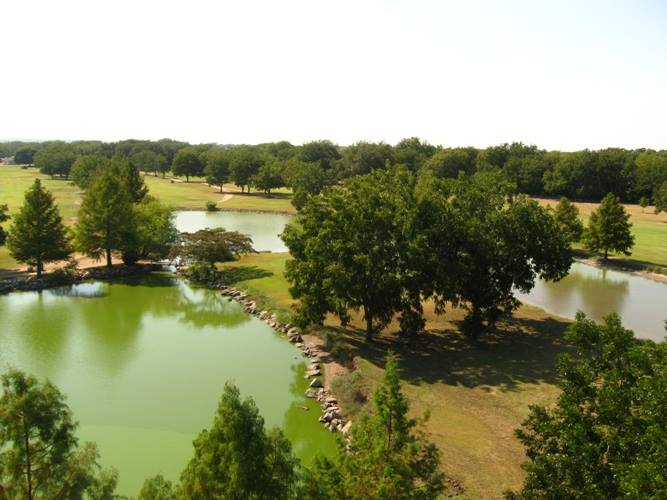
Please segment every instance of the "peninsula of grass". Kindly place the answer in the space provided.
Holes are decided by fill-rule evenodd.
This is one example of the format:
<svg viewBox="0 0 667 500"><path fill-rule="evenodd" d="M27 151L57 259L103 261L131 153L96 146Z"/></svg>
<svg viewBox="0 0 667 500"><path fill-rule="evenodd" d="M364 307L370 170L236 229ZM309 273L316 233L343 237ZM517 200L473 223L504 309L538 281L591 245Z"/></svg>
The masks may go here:
<svg viewBox="0 0 667 500"><path fill-rule="evenodd" d="M348 380L341 380L339 386L369 395L382 378L386 352L391 350L399 356L402 379L415 416L431 413L426 427L443 454L443 469L446 474L462 483L465 489L464 498L501 498L503 490L520 487L524 474L520 466L525 460L524 448L512 433L527 415L529 404L547 404L556 400L558 392L555 382L555 365L558 354L568 349L561 340L568 321L551 316L535 307L521 306L512 320L500 324L498 331L473 343L458 331L464 312L450 309L444 316L435 315L432 304L426 304L427 331L409 344L396 335L399 326L394 322L371 345L364 341L361 317L355 317L349 327L343 328L333 319L311 333L332 338L355 375ZM283 253L248 254L237 261L219 266L236 288L245 290L265 307L288 316L292 302L282 270L290 255ZM363 405L347 405L346 410L358 411ZM339 397L344 405L346 398L342 393Z"/></svg>

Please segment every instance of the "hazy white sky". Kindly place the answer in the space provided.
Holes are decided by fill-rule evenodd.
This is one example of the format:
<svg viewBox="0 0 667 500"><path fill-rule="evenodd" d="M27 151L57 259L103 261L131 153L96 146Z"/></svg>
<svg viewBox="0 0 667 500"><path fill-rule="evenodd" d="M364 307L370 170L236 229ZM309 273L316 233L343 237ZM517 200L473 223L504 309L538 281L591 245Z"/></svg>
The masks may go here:
<svg viewBox="0 0 667 500"><path fill-rule="evenodd" d="M3 0L1 6L0 139L67 139L176 138L192 142L253 143L285 139L297 143L326 137L343 145L364 139L394 142L414 134L435 144L483 146L517 140L556 150L611 146L667 148L667 2L638 0L616 1L498 1L360 1L274 1Z"/></svg>

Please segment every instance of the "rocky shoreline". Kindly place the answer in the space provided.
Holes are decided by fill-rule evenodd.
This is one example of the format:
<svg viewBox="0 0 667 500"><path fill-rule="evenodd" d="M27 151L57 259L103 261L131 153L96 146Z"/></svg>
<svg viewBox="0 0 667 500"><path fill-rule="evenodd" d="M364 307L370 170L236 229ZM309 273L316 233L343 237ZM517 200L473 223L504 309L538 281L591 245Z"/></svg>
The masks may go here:
<svg viewBox="0 0 667 500"><path fill-rule="evenodd" d="M322 411L319 420L328 431L347 434L353 422L344 420L341 409L335 396L322 385L322 365L325 361L321 357L316 347L303 341L300 330L290 323L282 323L275 314L258 307L257 303L244 292L229 286L221 285L217 287L224 296L241 304L244 311L257 317L276 331L285 335L290 342L300 349L309 362L305 375L306 379L310 380L309 387L305 393L306 397L317 400L320 404Z"/></svg>

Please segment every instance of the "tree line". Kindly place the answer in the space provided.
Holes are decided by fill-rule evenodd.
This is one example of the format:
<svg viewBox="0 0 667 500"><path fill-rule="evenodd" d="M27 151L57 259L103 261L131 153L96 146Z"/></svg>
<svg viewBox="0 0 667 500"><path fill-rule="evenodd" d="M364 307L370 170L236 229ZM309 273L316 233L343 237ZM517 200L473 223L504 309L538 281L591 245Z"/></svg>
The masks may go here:
<svg viewBox="0 0 667 500"><path fill-rule="evenodd" d="M295 191L294 205L301 206L304 194L319 192L323 187L374 170L397 166L403 166L414 173L427 171L440 178L456 178L462 172L466 174L501 170L517 187L517 191L534 196L564 196L576 200L599 201L610 192L622 201L656 205L657 210L667 210L667 151L663 150L613 148L570 152L548 151L521 143L503 144L482 149L470 147L450 148L434 146L414 137L404 139L395 145L362 141L345 147L338 146L329 141L315 141L296 146L286 141L253 145L189 144L169 139L155 141L127 140L114 143L90 141L0 144L0 151L14 156L17 164L33 164L46 174L68 177L79 157L89 157L86 162L115 157L130 159L140 170L163 175L170 171L175 175L185 177L187 182L192 177L205 177L212 186L232 181L243 190L253 188L267 192L287 185Z"/></svg>
<svg viewBox="0 0 667 500"><path fill-rule="evenodd" d="M361 311L365 324L366 338L370 340L397 316L403 333L411 335L424 328L423 302L432 299L438 313L444 312L447 304L464 308L468 311L461 329L473 339L518 307L517 290L527 293L533 288L536 279L558 280L567 275L572 261L571 243L582 239L589 250L603 253L605 260L610 251L629 253L633 243L629 216L613 194L607 195L584 229L575 206L564 197L554 211L517 192L515 186L500 172L486 172L445 180L429 173L416 176L405 167L372 171L309 198L297 216L284 230L282 237L293 258L286 263L286 274L295 303L296 319L302 327L322 323L329 314L336 315L344 326L350 322L352 311Z"/></svg>

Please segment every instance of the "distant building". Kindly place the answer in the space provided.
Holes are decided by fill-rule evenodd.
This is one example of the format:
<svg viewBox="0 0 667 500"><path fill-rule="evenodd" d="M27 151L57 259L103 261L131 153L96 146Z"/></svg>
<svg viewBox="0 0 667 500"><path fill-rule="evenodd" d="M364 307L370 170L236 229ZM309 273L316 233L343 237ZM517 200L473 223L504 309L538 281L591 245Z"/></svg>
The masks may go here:
<svg viewBox="0 0 667 500"><path fill-rule="evenodd" d="M11 155L10 157L0 158L0 164L7 165L11 165L15 164L13 155L12 157Z"/></svg>

